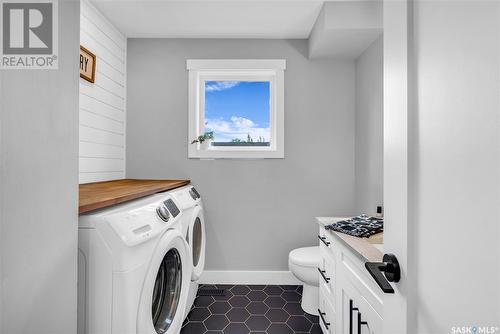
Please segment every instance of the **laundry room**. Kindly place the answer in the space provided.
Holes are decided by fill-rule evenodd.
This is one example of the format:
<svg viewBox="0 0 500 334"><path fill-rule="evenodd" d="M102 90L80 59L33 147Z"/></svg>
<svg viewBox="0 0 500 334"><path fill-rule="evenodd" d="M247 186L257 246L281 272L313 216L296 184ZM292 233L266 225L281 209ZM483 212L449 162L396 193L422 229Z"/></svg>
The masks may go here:
<svg viewBox="0 0 500 334"><path fill-rule="evenodd" d="M475 332L496 333L500 326L499 239L500 159L498 117L500 84L500 61L500 4L494 1L382 0L152 0L0 0L2 23L0 81L0 334L211 334L455 333L474 324ZM463 267L480 259L489 265L481 277ZM482 228L461 228L475 219ZM474 288L455 292L474 281Z"/></svg>

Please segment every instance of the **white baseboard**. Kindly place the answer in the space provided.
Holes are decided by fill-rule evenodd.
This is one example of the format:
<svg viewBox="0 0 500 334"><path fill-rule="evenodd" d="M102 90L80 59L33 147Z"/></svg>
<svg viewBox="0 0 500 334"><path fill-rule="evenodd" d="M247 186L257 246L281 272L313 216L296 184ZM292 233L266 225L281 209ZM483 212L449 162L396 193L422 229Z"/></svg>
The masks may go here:
<svg viewBox="0 0 500 334"><path fill-rule="evenodd" d="M289 271L204 271L201 276L199 282L201 284L237 284L280 285L301 285L302 283Z"/></svg>

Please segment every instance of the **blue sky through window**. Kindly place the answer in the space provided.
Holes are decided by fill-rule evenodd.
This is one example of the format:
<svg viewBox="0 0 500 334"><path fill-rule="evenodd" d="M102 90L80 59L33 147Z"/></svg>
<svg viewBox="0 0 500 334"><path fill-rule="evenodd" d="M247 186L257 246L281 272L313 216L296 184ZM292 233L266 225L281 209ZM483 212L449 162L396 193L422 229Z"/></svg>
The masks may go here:
<svg viewBox="0 0 500 334"><path fill-rule="evenodd" d="M205 131L214 131L214 142L230 142L236 140L247 141L248 135L256 142L260 141L269 142L270 138L269 122L270 120L270 83L261 81L257 82L251 81L205 81Z"/></svg>

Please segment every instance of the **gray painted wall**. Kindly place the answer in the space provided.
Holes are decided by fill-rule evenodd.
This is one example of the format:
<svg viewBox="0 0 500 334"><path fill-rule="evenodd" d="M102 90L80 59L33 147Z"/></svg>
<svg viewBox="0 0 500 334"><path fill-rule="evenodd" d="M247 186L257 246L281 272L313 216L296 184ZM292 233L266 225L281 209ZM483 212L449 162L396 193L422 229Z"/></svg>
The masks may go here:
<svg viewBox="0 0 500 334"><path fill-rule="evenodd" d="M381 35L356 61L356 101L355 134L355 197L356 209L358 213L376 214L376 207L383 204L383 38Z"/></svg>
<svg viewBox="0 0 500 334"><path fill-rule="evenodd" d="M0 243L1 281L0 302L1 306L0 332L8 334L30 334L34 333L67 334L76 332L77 226L78 148L78 75L79 29L79 1L59 1L59 70L0 70Z"/></svg>
<svg viewBox="0 0 500 334"><path fill-rule="evenodd" d="M190 178L204 196L207 224L207 270L287 270L288 251L297 247L317 244L314 216L352 214L354 210L354 144L355 70L353 61L307 60L307 40L218 40L128 39L128 66L127 177L158 178ZM288 61L285 76L285 159L267 160L191 160L187 159L188 77L185 60L189 58L284 58Z"/></svg>
<svg viewBox="0 0 500 334"><path fill-rule="evenodd" d="M452 326L500 326L500 258L499 245L500 161L499 94L500 90L499 3L495 1L416 1L414 15L415 29L416 103L409 119L410 227L417 251L413 273L417 285L415 314L417 325L410 327L417 333L450 333Z"/></svg>

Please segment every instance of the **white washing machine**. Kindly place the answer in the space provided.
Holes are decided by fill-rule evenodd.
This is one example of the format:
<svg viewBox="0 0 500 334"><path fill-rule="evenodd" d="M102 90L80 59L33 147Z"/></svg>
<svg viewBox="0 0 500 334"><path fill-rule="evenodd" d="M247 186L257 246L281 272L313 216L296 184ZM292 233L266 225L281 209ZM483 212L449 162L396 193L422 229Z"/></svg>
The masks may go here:
<svg viewBox="0 0 500 334"><path fill-rule="evenodd" d="M205 267L206 240L205 231L205 225L203 205L199 192L192 186L186 186L171 192L172 196L183 210L184 214L181 218L181 222L183 234L188 242L192 261L192 272L188 300L186 306L185 317L188 314L194 302L198 288L198 281Z"/></svg>
<svg viewBox="0 0 500 334"><path fill-rule="evenodd" d="M176 200L167 194L154 195L116 206L82 215L79 220L78 307L78 333L127 334L178 334L181 329L188 297L192 272L191 252L184 236L181 232L181 220L183 212Z"/></svg>

